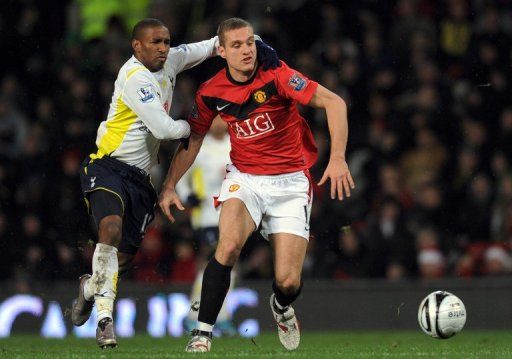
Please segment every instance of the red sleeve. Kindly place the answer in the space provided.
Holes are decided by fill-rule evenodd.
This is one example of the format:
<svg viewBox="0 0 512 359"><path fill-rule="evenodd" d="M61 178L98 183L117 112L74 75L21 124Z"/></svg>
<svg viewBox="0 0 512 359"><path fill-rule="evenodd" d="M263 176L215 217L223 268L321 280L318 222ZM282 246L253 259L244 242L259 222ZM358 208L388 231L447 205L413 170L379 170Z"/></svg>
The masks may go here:
<svg viewBox="0 0 512 359"><path fill-rule="evenodd" d="M213 120L217 114L213 111L207 107L202 99L201 93L199 90L196 94L194 106L188 119L191 128L191 132L204 136L208 131L210 127Z"/></svg>
<svg viewBox="0 0 512 359"><path fill-rule="evenodd" d="M275 70L277 90L280 95L284 97L298 101L300 104L307 105L310 101L318 86L318 83L309 79L299 72L291 68L286 63L282 62L282 66Z"/></svg>

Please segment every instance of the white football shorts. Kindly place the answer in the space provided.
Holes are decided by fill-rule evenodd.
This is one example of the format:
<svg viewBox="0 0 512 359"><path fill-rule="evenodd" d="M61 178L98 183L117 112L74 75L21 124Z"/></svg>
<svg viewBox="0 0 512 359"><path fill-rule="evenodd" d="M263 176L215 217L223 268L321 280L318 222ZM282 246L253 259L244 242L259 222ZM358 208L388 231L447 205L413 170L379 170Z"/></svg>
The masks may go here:
<svg viewBox="0 0 512 359"><path fill-rule="evenodd" d="M312 200L311 184L305 173L301 171L279 175L255 175L240 172L235 166L230 164L227 168L227 173L222 185L217 201L222 202L232 198L237 198L243 201L257 228L261 225L260 232L267 241L269 235L275 233L289 233L297 235L309 240L309 224Z"/></svg>

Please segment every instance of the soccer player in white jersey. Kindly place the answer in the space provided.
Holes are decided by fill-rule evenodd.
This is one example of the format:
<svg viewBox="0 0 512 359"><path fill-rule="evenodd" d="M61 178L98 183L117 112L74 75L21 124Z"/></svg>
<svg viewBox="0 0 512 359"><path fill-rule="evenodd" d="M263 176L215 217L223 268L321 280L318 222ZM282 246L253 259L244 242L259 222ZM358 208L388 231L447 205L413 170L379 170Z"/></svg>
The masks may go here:
<svg viewBox="0 0 512 359"><path fill-rule="evenodd" d="M157 161L160 140L187 138L191 132L187 121L172 119L169 115L177 74L194 66L217 54L217 37L196 43L170 48L170 34L168 28L158 19L143 19L134 26L131 40L133 55L121 68L117 78L107 119L100 124L96 139L97 151L84 161L81 171L81 186L90 213L93 217L98 228L98 240L92 260L92 275L86 274L80 277L78 297L72 308L72 323L77 326L82 325L89 319L94 303L98 310L98 324L96 334L97 344L102 348L118 346L113 324L113 304L116 296L118 277L130 267L148 226L153 218L157 197L147 172ZM274 67L278 56L264 43L266 58L261 60Z"/></svg>
<svg viewBox="0 0 512 359"><path fill-rule="evenodd" d="M230 164L217 201L222 203L219 222L219 241L214 255L205 268L198 317L198 329L194 330L185 350L189 352L208 352L211 348L213 329L230 284L230 273L251 233L261 228L260 233L270 242L274 260L274 280L270 304L281 343L288 350L295 350L300 344L300 330L295 312L291 304L298 298L302 287L301 273L309 238L309 223L312 200L312 190L309 169L316 160L317 152L313 137L305 119L298 113L297 104L307 105L325 110L330 134L330 160L318 185L330 182L330 197L341 200L350 195L354 183L345 159L348 132L347 109L345 102L337 95L281 62L280 67L266 71L257 60L259 52L251 24L240 18L231 18L221 23L218 30L220 55L226 60L228 66L201 85L196 94L196 106L189 118L191 130L188 147L180 146L174 156L160 195L159 204L163 212L172 220L170 206L183 207L175 190L176 184L194 161L213 119L219 115L228 125L231 143Z"/></svg>
<svg viewBox="0 0 512 359"><path fill-rule="evenodd" d="M192 305L192 309L185 320L185 328L190 331L197 327L197 305L200 301L202 280L204 268L214 251L218 241L218 228L219 212L214 205L214 198L219 195L221 186L226 174L226 165L229 161L229 155L231 148L229 136L227 132L227 126L219 116L213 122L203 141L202 146L195 161L176 186L177 192L184 203L192 207L191 225L194 231L194 236L198 245L197 275L192 287L190 298ZM221 335L231 336L237 333L232 323L232 316L229 312L225 301L219 314L216 327ZM234 288L236 277L235 272L233 270L230 287Z"/></svg>

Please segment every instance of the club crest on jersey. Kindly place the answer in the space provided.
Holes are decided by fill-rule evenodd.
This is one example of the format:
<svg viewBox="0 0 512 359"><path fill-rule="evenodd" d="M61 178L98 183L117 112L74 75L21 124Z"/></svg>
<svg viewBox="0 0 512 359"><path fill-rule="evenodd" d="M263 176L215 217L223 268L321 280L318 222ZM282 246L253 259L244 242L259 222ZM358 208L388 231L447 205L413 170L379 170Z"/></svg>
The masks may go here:
<svg viewBox="0 0 512 359"><path fill-rule="evenodd" d="M261 104L265 102L267 98L267 96L265 92L260 90L257 90L253 95L254 100L258 103Z"/></svg>
<svg viewBox="0 0 512 359"><path fill-rule="evenodd" d="M229 191L230 192L234 192L240 189L240 185L236 184L232 184L231 186L230 184Z"/></svg>
<svg viewBox="0 0 512 359"><path fill-rule="evenodd" d="M147 86L138 90L137 93L138 93L140 97L140 101L144 103L149 103L153 101L155 97L155 96L151 87L152 86Z"/></svg>
<svg viewBox="0 0 512 359"><path fill-rule="evenodd" d="M294 89L295 91L299 91L303 89L306 85L306 80L298 75L297 73L294 73L290 79L288 83L288 85Z"/></svg>

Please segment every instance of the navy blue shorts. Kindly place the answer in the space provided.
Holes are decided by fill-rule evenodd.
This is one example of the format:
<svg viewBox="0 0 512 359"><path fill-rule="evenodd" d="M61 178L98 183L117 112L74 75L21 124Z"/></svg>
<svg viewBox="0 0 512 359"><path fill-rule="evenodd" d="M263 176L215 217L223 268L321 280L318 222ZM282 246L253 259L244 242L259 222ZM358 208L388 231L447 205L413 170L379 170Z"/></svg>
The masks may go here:
<svg viewBox="0 0 512 359"><path fill-rule="evenodd" d="M136 254L146 231L147 226L154 219L154 210L157 200L157 195L148 175L142 170L107 156L92 161L88 159L84 161L80 174L82 192L86 201L89 213L92 214L90 200L95 198L90 196L91 192L102 190L114 194L111 197L113 201L119 200L122 205L123 231L121 240L118 250L123 253ZM106 206L102 212L101 218L94 218L97 225L103 217L117 213L108 213L110 208L120 207L116 203L112 206Z"/></svg>

